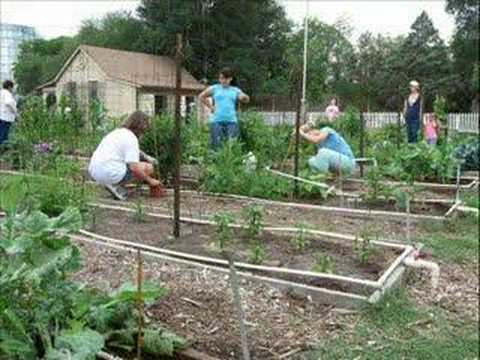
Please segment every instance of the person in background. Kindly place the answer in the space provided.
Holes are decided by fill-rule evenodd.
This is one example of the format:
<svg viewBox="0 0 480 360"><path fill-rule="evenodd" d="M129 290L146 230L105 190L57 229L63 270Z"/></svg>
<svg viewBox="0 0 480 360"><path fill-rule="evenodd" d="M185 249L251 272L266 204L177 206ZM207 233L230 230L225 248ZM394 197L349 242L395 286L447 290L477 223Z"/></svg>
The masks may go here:
<svg viewBox="0 0 480 360"><path fill-rule="evenodd" d="M418 143L418 133L420 129L420 123L422 108L422 101L420 91L420 84L414 80L409 83L410 87L410 94L408 98L405 102L404 109L404 115L406 123L407 131L407 135L408 143Z"/></svg>
<svg viewBox="0 0 480 360"><path fill-rule="evenodd" d="M300 136L309 142L316 145L318 149L317 154L309 159L308 163L311 169L315 171L324 173L328 172L339 173L347 175L353 172L356 164L354 155L349 145L342 136L330 127L324 127L319 130L313 128L307 124L300 127Z"/></svg>
<svg viewBox="0 0 480 360"><path fill-rule="evenodd" d="M11 126L15 121L18 115L17 108L17 104L15 99L13 95L14 83L10 80L5 80L2 87L0 91L0 146L5 143L8 139Z"/></svg>
<svg viewBox="0 0 480 360"><path fill-rule="evenodd" d="M325 111L325 114L329 122L330 121L335 121L339 115L340 111L338 106L337 104L337 100L336 98L332 98L330 101L330 102Z"/></svg>
<svg viewBox="0 0 480 360"><path fill-rule="evenodd" d="M429 114L425 117L424 122L424 132L425 138L428 144L432 145L436 145L437 144L438 136L439 124L436 118L435 114Z"/></svg>
<svg viewBox="0 0 480 360"><path fill-rule="evenodd" d="M204 90L199 96L200 101L212 112L210 119L210 130L211 144L214 149L218 149L226 140L237 138L239 134L239 129L237 113L238 103L247 103L251 100L243 91L234 85L234 74L230 68L223 68L219 74L219 84L211 86ZM213 104L209 99L213 99Z"/></svg>
<svg viewBox="0 0 480 360"><path fill-rule="evenodd" d="M156 179L152 177L154 172L154 165L158 164L157 160L142 152L139 147L139 138L141 138L149 127L149 117L144 113L140 111L136 111L130 115L121 128L116 129L112 131L104 137L95 151L90 161L88 170L91 177L98 183L102 185L118 200L126 200L128 192L124 186L127 184L136 180L145 182L150 186L151 190L160 187L161 183Z"/></svg>

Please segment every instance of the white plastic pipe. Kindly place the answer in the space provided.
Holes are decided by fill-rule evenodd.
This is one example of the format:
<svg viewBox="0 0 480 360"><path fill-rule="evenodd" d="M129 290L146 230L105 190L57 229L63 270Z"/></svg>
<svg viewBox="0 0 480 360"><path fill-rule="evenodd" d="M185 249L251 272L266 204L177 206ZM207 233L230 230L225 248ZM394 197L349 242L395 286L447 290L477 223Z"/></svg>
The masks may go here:
<svg viewBox="0 0 480 360"><path fill-rule="evenodd" d="M412 255L404 260L404 264L411 267L418 268L423 268L431 271L431 285L433 289L437 288L439 283L440 269L437 263L432 262L420 259L415 259Z"/></svg>

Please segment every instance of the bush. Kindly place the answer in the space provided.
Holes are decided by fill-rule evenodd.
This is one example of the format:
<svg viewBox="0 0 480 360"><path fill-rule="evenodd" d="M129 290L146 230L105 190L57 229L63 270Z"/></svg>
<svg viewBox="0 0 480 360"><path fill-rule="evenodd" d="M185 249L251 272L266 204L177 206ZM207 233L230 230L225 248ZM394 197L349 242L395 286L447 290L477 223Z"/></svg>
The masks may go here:
<svg viewBox="0 0 480 360"><path fill-rule="evenodd" d="M241 144L237 141L228 141L218 153L212 153L206 159L201 181L203 189L210 192L229 193L272 199L278 199L286 196L292 189L291 182L274 176L269 173L261 166L257 168L254 173L247 171L244 161L246 154L242 149Z"/></svg>
<svg viewBox="0 0 480 360"><path fill-rule="evenodd" d="M160 178L167 182L170 182L173 175L175 161L173 149L174 143L174 118L169 115L161 115L153 118L151 127L150 128L141 140L141 148L148 154L155 157L159 161L158 169ZM183 150L185 147L187 137L185 131L181 131L181 146Z"/></svg>

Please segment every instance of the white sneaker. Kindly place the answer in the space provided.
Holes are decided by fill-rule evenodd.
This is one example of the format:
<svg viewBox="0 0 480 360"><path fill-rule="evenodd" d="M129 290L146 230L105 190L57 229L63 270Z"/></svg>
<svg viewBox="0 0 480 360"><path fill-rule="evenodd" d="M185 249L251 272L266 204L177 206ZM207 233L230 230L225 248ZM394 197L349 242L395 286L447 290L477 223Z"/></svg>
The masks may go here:
<svg viewBox="0 0 480 360"><path fill-rule="evenodd" d="M110 192L117 200L124 201L127 199L128 192L126 189L119 185L105 185L106 190Z"/></svg>

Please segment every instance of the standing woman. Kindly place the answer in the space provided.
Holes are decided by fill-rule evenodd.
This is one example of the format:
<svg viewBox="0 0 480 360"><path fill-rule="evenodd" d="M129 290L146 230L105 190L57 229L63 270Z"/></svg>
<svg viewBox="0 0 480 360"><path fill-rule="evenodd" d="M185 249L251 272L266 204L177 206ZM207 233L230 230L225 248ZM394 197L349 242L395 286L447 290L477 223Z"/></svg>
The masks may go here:
<svg viewBox="0 0 480 360"><path fill-rule="evenodd" d="M7 80L3 83L3 87L0 91L0 145L1 145L8 140L9 132L11 126L15 121L15 120L18 115L17 108L17 104L13 94L14 82Z"/></svg>
<svg viewBox="0 0 480 360"><path fill-rule="evenodd" d="M408 143L418 143L418 135L420 128L421 122L420 122L422 110L422 100L420 92L420 84L414 80L409 83L410 87L410 94L408 98L405 102L404 109L404 115L406 123L407 129L407 135Z"/></svg>
<svg viewBox="0 0 480 360"><path fill-rule="evenodd" d="M238 138L239 130L237 112L238 102L247 103L251 100L245 93L233 84L234 76L231 68L223 68L219 74L219 84L211 86L204 90L199 96L200 100L212 113L210 120L210 130L211 144L214 149L218 149L226 140ZM209 101L209 97L213 99L213 104Z"/></svg>

